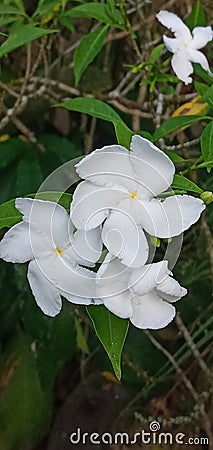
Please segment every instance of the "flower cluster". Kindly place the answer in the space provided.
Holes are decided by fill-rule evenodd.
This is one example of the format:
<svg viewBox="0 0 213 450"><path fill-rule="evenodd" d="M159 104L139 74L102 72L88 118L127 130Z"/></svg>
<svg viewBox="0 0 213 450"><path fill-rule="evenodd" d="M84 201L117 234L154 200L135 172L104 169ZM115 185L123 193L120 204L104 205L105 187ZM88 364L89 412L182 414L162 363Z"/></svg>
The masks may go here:
<svg viewBox="0 0 213 450"><path fill-rule="evenodd" d="M97 150L82 159L76 166L77 173L83 179L76 188L71 205L70 217L62 206L52 202L26 198L18 198L15 205L23 216L23 221L10 229L0 243L0 257L9 262L22 263L29 261L28 272L28 281L37 303L46 315L55 316L61 310L61 295L73 303L86 304L103 304L113 313L122 318L129 318L136 327L155 329L164 327L176 316L173 304L187 293L173 277L166 260L155 263L150 262L150 237L167 238L178 236L198 220L205 207L203 200L187 195L174 195L170 188L173 180L175 169L173 164L167 156L149 141L138 135L134 135L131 142L130 151L119 145L107 146ZM91 270L103 254L103 245L107 254L97 272Z"/></svg>
<svg viewBox="0 0 213 450"><path fill-rule="evenodd" d="M163 37L165 45L169 51L173 53L171 63L172 67L178 78L186 84L192 83L192 79L189 75L193 74L193 68L192 63L199 63L203 69L207 71L211 76L212 74L207 59L203 53L199 51L202 48L213 39L213 32L211 26L201 27L199 26L194 28L191 33L189 29L176 14L166 11L160 11L156 17L162 24L174 33L175 38L170 38L165 35Z"/></svg>

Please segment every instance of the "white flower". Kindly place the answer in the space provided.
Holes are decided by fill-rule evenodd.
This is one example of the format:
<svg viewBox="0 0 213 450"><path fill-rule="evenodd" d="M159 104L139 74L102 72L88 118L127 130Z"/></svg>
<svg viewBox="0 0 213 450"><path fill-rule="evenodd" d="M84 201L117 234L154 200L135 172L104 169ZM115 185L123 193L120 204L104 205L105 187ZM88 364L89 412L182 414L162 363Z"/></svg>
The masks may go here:
<svg viewBox="0 0 213 450"><path fill-rule="evenodd" d="M68 214L64 208L56 203L48 201L34 200L27 198L18 198L15 203L16 207L23 215L23 222L17 224L8 231L0 243L0 257L8 262L19 263L29 262L27 277L32 291L38 305L44 313L50 316L54 316L60 312L62 304L61 295L73 303L86 304L96 303L93 299L96 295L95 290L95 274L91 271L79 266L79 264L93 266L100 256L102 251L102 243L100 237L100 230L98 229L87 232L78 231L73 234L73 225Z"/></svg>
<svg viewBox="0 0 213 450"><path fill-rule="evenodd" d="M139 269L131 269L121 264L118 259L110 260L111 257L109 253L104 262L97 273L97 294L107 308L116 315L122 318L130 318L130 320L136 327L144 329L158 329L163 328L169 324L173 319L176 313L175 307L171 304L187 294L187 290L181 287L177 281L171 277L172 273L168 270L168 261L163 261L156 263L146 265Z"/></svg>
<svg viewBox="0 0 213 450"><path fill-rule="evenodd" d="M201 213L205 208L204 202L189 195L168 196L163 202L155 197L167 190L172 183L175 171L174 165L168 157L152 143L138 135L133 135L130 151L119 145L107 146L97 150L84 158L76 167L78 174L86 180L80 183L75 191L71 207L71 217L75 226L80 229L92 229L98 226L103 222L102 238L105 245L112 254L120 258L123 263L130 267L140 267L146 263L148 255L148 244L143 229L151 235L161 238L167 238L179 235L199 219Z"/></svg>
<svg viewBox="0 0 213 450"><path fill-rule="evenodd" d="M195 27L191 33L189 29L178 16L173 13L166 11L160 11L156 16L159 21L167 28L174 32L175 38L170 38L164 35L163 38L165 44L168 50L174 54L171 61L172 67L178 78L186 84L192 83L192 79L189 75L193 73L193 67L191 63L199 63L202 67L205 70L211 74L208 62L203 53L198 50L202 48L213 39L213 32L211 26L203 27Z"/></svg>

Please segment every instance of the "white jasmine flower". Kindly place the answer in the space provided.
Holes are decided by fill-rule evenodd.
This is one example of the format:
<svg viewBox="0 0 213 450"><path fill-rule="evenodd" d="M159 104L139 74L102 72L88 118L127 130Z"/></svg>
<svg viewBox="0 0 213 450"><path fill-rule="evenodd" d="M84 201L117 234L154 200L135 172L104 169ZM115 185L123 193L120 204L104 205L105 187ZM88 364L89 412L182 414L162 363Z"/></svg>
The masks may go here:
<svg viewBox="0 0 213 450"><path fill-rule="evenodd" d="M100 230L98 229L87 232L78 231L73 234L73 225L68 214L64 208L56 203L48 201L34 200L27 198L18 198L15 203L16 207L23 215L23 222L17 224L8 231L0 243L0 257L8 262L19 263L29 262L27 277L33 294L38 305L44 313L50 316L54 316L60 312L62 304L61 295L73 303L86 304L96 303L93 299L96 295L95 290L95 274L91 271L79 266L79 264L93 266L100 256L102 251L102 243L100 237Z"/></svg>
<svg viewBox="0 0 213 450"><path fill-rule="evenodd" d="M176 237L198 220L205 206L203 201L188 195L169 196L163 201L156 197L169 188L173 180L175 168L171 160L160 150L148 140L138 135L134 135L131 142L130 151L119 145L106 146L93 152L78 163L76 169L78 173L85 181L81 182L75 191L71 207L71 217L75 226L80 229L93 229L103 223L102 238L105 245L112 254L120 258L123 263L130 267L140 267L146 263L148 255L148 245L144 230L151 235L162 238Z"/></svg>
<svg viewBox="0 0 213 450"><path fill-rule="evenodd" d="M169 324L175 316L176 312L175 308L172 304L187 294L187 290L181 287L177 281L172 278L172 273L168 270L168 261L163 261L156 263L146 265L139 269L130 269L121 264L118 259L110 260L111 256L108 254L104 262L97 273L97 294L107 308L116 315L122 318L129 318L132 323L137 327L143 329L158 329L163 328Z"/></svg>
<svg viewBox="0 0 213 450"><path fill-rule="evenodd" d="M174 33L175 38L170 38L164 35L163 38L165 44L168 50L174 54L171 61L172 67L178 78L186 84L192 83L192 79L189 75L193 74L193 68L192 63L199 63L202 67L205 70L211 74L210 68L207 59L203 53L199 51L202 48L213 39L213 32L211 26L203 27L195 27L192 31L192 35L189 29L176 14L166 11L160 11L156 16L160 22Z"/></svg>

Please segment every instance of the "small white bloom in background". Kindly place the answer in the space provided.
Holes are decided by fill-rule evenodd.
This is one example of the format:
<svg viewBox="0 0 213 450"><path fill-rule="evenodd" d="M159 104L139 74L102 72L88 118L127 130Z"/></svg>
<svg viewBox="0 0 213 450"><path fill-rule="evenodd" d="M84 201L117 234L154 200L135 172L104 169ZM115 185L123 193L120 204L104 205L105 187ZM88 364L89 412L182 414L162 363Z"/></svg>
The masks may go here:
<svg viewBox="0 0 213 450"><path fill-rule="evenodd" d="M112 259L109 253L97 273L97 294L107 308L116 315L122 318L129 318L132 323L138 328L145 329L160 329L165 327L172 321L176 314L176 310L172 303L176 302L187 293L186 289L180 286L178 282L173 278L171 273L168 268L168 262L164 260L160 262L146 265L139 269L130 269L121 264L118 259Z"/></svg>
<svg viewBox="0 0 213 450"><path fill-rule="evenodd" d="M201 27L195 27L191 33L189 29L176 14L166 11L160 11L156 16L160 23L169 29L175 34L175 38L170 38L164 35L163 38L165 44L168 50L174 54L171 61L172 67L178 78L186 84L192 83L192 79L190 76L193 72L193 68L192 63L199 63L202 67L205 70L211 74L210 68L207 59L203 53L199 51L202 48L213 39L213 32L211 26Z"/></svg>
<svg viewBox="0 0 213 450"><path fill-rule="evenodd" d="M48 201L34 200L27 198L18 198L15 203L16 207L23 215L23 221L12 227L5 235L0 243L0 257L8 262L19 263L29 262L27 277L33 294L38 305L44 313L50 316L54 316L60 312L62 304L61 295L73 303L86 304L95 303L94 297L96 296L95 285L95 273L80 266L79 264L84 265L93 266L100 256L102 251L102 244L100 236L100 228L87 232L78 231L73 234L73 225L68 214L64 208L56 203Z"/></svg>
<svg viewBox="0 0 213 450"><path fill-rule="evenodd" d="M76 228L89 230L97 227L103 223L102 239L109 252L120 259L122 263L130 267L140 267L146 263L149 249L144 230L151 235L161 238L169 238L179 235L199 219L201 213L205 208L204 202L189 195L178 195L170 196L162 201L157 197L171 186L175 171L175 166L169 158L150 141L138 135L134 135L131 142L130 151L119 145L107 146L97 150L84 158L76 165L76 170L80 177L85 179L76 188L71 206L71 218Z"/></svg>

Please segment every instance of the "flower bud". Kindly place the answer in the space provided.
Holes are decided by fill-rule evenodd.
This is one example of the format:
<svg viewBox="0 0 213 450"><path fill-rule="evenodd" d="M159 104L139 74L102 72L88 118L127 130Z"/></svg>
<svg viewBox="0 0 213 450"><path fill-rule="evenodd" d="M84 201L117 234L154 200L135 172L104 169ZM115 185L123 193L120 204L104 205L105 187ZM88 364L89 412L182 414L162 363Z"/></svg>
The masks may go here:
<svg viewBox="0 0 213 450"><path fill-rule="evenodd" d="M207 203L207 205L211 203L213 200L213 193L210 191L207 191L203 192L200 196L201 200L203 200L206 205Z"/></svg>

